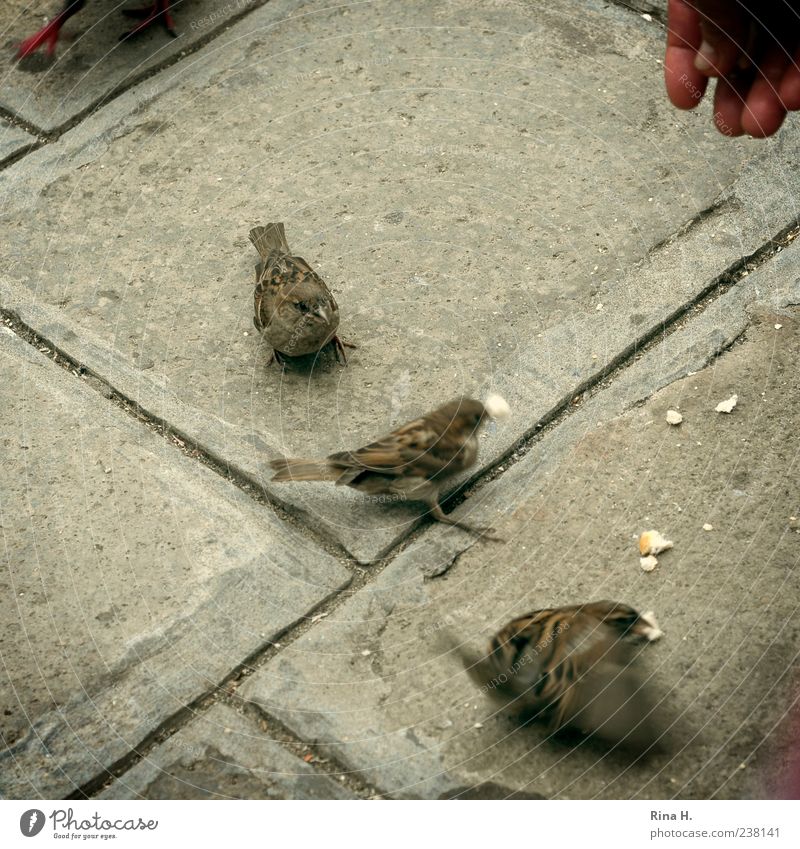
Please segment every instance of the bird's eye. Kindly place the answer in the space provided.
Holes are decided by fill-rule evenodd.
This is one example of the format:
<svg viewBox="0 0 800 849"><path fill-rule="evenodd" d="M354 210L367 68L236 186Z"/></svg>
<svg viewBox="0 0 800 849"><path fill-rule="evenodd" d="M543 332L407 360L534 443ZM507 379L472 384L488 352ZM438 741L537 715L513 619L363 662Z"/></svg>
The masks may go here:
<svg viewBox="0 0 800 849"><path fill-rule="evenodd" d="M306 302L300 301L295 304L296 308L302 313L306 313L309 312L309 306Z"/></svg>

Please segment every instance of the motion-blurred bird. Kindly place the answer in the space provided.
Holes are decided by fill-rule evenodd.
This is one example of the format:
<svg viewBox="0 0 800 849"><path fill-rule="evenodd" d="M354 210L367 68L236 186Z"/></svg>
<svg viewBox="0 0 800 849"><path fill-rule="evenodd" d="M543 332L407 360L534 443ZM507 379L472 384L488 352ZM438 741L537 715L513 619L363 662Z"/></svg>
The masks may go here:
<svg viewBox="0 0 800 849"><path fill-rule="evenodd" d="M334 345L337 357L342 364L347 363L344 346L356 347L339 339L336 333L339 323L339 311L335 300L324 281L301 257L291 255L282 222L253 228L248 236L262 258L256 267L256 284L254 296L254 324L273 349L272 359L283 365L283 356L299 356L316 352L330 343Z"/></svg>
<svg viewBox="0 0 800 849"><path fill-rule="evenodd" d="M661 724L654 715L652 700L638 672L636 642L653 641L663 636L651 611L641 614L628 605L611 601L537 610L512 620L492 638L485 656L474 659L461 652L468 674L481 686L482 691L504 702L527 719L543 721L553 733L569 728L641 751L656 743L662 733Z"/></svg>
<svg viewBox="0 0 800 849"><path fill-rule="evenodd" d="M25 40L19 45L17 57L22 58L33 53L43 44L47 43L47 50L50 55L54 54L61 29L65 22L84 7L86 0L65 0L62 11L40 30ZM125 40L141 32L156 22L160 22L173 38L178 37L170 11L170 0L155 0L149 7L123 10L123 14L140 19L139 24L121 35L120 40Z"/></svg>
<svg viewBox="0 0 800 849"><path fill-rule="evenodd" d="M504 399L498 395L489 395L485 403L466 397L458 398L427 414L404 425L378 440L358 450L335 453L323 460L281 459L272 461L271 466L276 472L272 481L332 481L339 485L346 485L370 495L393 495L399 499L426 502L436 520L476 534L491 534L492 529L471 526L451 518L444 513L439 502L440 493L450 479L472 466L478 458L478 431L488 418L499 420L509 417L510 410Z"/></svg>

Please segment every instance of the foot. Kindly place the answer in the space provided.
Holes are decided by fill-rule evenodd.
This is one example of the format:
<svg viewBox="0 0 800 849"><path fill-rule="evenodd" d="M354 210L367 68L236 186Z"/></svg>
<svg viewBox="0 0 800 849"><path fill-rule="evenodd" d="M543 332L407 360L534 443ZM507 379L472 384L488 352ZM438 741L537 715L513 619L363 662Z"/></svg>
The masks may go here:
<svg viewBox="0 0 800 849"><path fill-rule="evenodd" d="M665 80L669 99L677 108L692 109L703 98L710 78L716 78L714 97L714 122L720 132L728 136L750 135L761 139L776 132L789 112L800 109L800 0L769 3L758 0L669 0L669 22L665 60Z"/></svg>
<svg viewBox="0 0 800 849"><path fill-rule="evenodd" d="M440 505L436 504L431 506L431 514L433 518L440 522L463 530L473 535L495 542L505 542L505 540L496 536L494 528L470 525L454 519L444 513Z"/></svg>
<svg viewBox="0 0 800 849"><path fill-rule="evenodd" d="M120 37L120 41L124 41L142 32L156 22L161 22L170 36L174 38L178 37L170 11L170 0L157 0L151 6L138 9L123 10L123 14L129 17L141 19L140 23Z"/></svg>
<svg viewBox="0 0 800 849"><path fill-rule="evenodd" d="M18 59L23 58L33 53L43 44L47 44L47 51L50 56L54 55L61 28L68 19L81 10L85 4L85 0L66 0L63 9L53 20L32 36L24 40L19 46L17 54Z"/></svg>
<svg viewBox="0 0 800 849"><path fill-rule="evenodd" d="M279 351L277 349L273 349L272 353L268 362L267 365L271 365L274 360L282 369L285 368L286 362L284 355Z"/></svg>
<svg viewBox="0 0 800 849"><path fill-rule="evenodd" d="M50 56L54 55L62 22L59 19L60 15L39 31L30 37L21 42L18 48L17 57L19 59L23 58L33 53L43 44L47 43L47 52Z"/></svg>
<svg viewBox="0 0 800 849"><path fill-rule="evenodd" d="M334 346L337 360L342 366L347 365L347 357L344 349L347 347L355 350L358 346L340 339L336 334L331 341Z"/></svg>

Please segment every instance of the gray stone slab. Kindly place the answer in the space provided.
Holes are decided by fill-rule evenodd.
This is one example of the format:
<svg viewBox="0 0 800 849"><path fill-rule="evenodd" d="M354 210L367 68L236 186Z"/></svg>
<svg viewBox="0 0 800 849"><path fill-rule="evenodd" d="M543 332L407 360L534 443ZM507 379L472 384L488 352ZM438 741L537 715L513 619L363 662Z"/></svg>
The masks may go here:
<svg viewBox="0 0 800 849"><path fill-rule="evenodd" d="M23 150L32 146L38 142L36 138L24 130L5 121L0 118L0 165L6 160Z"/></svg>
<svg viewBox="0 0 800 849"><path fill-rule="evenodd" d="M0 793L21 798L63 796L101 772L189 702L208 691L251 655L349 581L348 571L328 555L308 545L265 508L137 422L0 325L0 347L4 378L0 387L0 436L3 489L0 518L3 541L0 601L0 689L4 693L1 725L4 748L0 756Z"/></svg>
<svg viewBox="0 0 800 849"><path fill-rule="evenodd" d="M798 508L796 480L800 335L800 249L791 247L631 366L607 390L587 399L569 419L539 441L524 458L467 502L483 520L491 519L507 543L444 551L442 535L432 532L402 553L375 581L273 659L238 691L306 738L311 738L388 795L434 798L488 783L560 798L764 798L766 777L772 772L773 731L794 697L791 680L798 638ZM613 597L657 613L666 637L646 650L644 661L677 724L667 752L635 765L598 747L569 747L533 727L520 729L477 690L450 651L456 639L478 647L507 619L533 608ZM676 542L651 574L640 570L636 537L647 528L658 528ZM717 403L737 392L740 404L729 417L713 411ZM742 341L703 369L708 358L747 329ZM665 422L666 409L677 408L685 418L679 429ZM664 383L670 385L626 413L617 415ZM676 370L693 366L700 370L676 381Z"/></svg>
<svg viewBox="0 0 800 849"><path fill-rule="evenodd" d="M46 149L33 154L0 176L0 192L10 200L2 218L10 264L0 285L1 301L139 402L254 477L268 481L268 460L278 454L321 454L361 444L459 392L482 394L491 386L507 395L518 416L484 440L482 461L496 459L562 398L703 289L726 265L760 245L784 225L795 209L797 132L790 128L766 144L724 139L711 126L709 113L677 113L666 103L661 78L662 29L621 7L561 0L544 9L517 3L481 5L457 2L376 3L344 8L311 7L293 15L284 2L270 2L184 63L125 94ZM343 336L358 344L347 370L327 361L313 370L267 368L268 353L251 328L254 253L246 238L249 226L265 219L285 219L291 245L326 276L341 306ZM416 506L375 506L327 485L277 486L270 492L367 562L386 552L422 514ZM720 204L675 241L668 238L719 198ZM52 238L31 239L31 216ZM742 167L755 150L759 162Z"/></svg>
<svg viewBox="0 0 800 849"><path fill-rule="evenodd" d="M121 13L122 7L137 9L136 2L111 5L92 1L64 25L55 56L51 58L44 49L20 61L16 59L17 47L22 40L32 35L64 6L62 0L49 0L32 4L5 3L0 11L0 26L5 36L0 59L0 106L45 131L56 130L93 107L101 104L121 90L206 41L232 21L239 18L264 0L237 0L222 4L207 0L172 3L178 38L173 39L158 25L134 39L123 43L118 38L136 23Z"/></svg>
<svg viewBox="0 0 800 849"><path fill-rule="evenodd" d="M225 705L216 705L154 750L99 795L102 799L290 799L297 800L354 798L353 794L337 780L319 772L272 740L253 722Z"/></svg>

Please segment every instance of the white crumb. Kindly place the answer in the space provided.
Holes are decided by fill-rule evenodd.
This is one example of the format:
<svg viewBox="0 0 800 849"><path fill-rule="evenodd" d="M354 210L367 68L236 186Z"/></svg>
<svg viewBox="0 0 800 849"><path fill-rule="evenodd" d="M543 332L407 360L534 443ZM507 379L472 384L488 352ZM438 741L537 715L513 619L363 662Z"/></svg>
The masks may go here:
<svg viewBox="0 0 800 849"><path fill-rule="evenodd" d="M730 398L720 402L715 408L715 411L721 413L731 413L738 403L738 395L734 394Z"/></svg>
<svg viewBox="0 0 800 849"><path fill-rule="evenodd" d="M495 393L490 393L487 397L484 406L490 417L496 420L503 420L509 418L511 414L510 407L503 397Z"/></svg>
<svg viewBox="0 0 800 849"><path fill-rule="evenodd" d="M658 563L657 558L653 555L647 555L649 556L640 557L640 565L643 571L648 572L653 571L656 567Z"/></svg>
<svg viewBox="0 0 800 849"><path fill-rule="evenodd" d="M641 534L639 538L639 546L640 554L643 558L648 555L657 555L673 547L674 543L670 540L666 538L657 530L650 530Z"/></svg>

